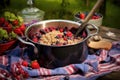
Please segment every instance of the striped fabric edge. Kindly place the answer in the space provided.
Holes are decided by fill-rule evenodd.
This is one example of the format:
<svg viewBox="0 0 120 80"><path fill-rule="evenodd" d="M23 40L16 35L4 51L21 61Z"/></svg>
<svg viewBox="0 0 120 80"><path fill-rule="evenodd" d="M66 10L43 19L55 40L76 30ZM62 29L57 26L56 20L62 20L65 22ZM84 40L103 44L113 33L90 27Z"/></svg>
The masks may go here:
<svg viewBox="0 0 120 80"><path fill-rule="evenodd" d="M50 73L52 72L48 69L43 68L39 68L38 71L39 75L43 76L48 75L52 74Z"/></svg>
<svg viewBox="0 0 120 80"><path fill-rule="evenodd" d="M0 57L0 64L5 65L3 66L7 66L9 64L8 61L8 57L5 55L1 56Z"/></svg>
<svg viewBox="0 0 120 80"><path fill-rule="evenodd" d="M73 64L70 65L65 67L64 66L65 71L69 74L72 74L76 72L76 70Z"/></svg>

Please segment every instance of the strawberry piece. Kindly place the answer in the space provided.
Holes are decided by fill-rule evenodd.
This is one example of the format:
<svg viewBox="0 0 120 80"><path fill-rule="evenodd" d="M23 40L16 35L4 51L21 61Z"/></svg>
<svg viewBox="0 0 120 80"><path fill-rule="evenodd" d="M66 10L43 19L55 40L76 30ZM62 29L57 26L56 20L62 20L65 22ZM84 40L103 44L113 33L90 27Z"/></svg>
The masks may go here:
<svg viewBox="0 0 120 80"><path fill-rule="evenodd" d="M92 19L96 19L96 16L92 16Z"/></svg>
<svg viewBox="0 0 120 80"><path fill-rule="evenodd" d="M67 37L62 38L66 41L67 41Z"/></svg>
<svg viewBox="0 0 120 80"><path fill-rule="evenodd" d="M24 32L26 28L24 24L23 24L19 27L20 29L23 33L24 33Z"/></svg>
<svg viewBox="0 0 120 80"><path fill-rule="evenodd" d="M66 34L67 37L71 37L72 35L72 34L69 30Z"/></svg>
<svg viewBox="0 0 120 80"><path fill-rule="evenodd" d="M34 60L33 62L32 60L31 66L33 69L37 69L41 67L40 66L38 62L36 61L38 60Z"/></svg>
<svg viewBox="0 0 120 80"><path fill-rule="evenodd" d="M14 31L17 35L23 35L23 34L20 28L15 28Z"/></svg>
<svg viewBox="0 0 120 80"><path fill-rule="evenodd" d="M9 28L12 28L12 25L10 24L9 23L7 27Z"/></svg>
<svg viewBox="0 0 120 80"><path fill-rule="evenodd" d="M28 62L24 60L23 62L22 60L22 65L26 67L28 66Z"/></svg>
<svg viewBox="0 0 120 80"><path fill-rule="evenodd" d="M58 38L62 38L62 34L58 34L57 36Z"/></svg>
<svg viewBox="0 0 120 80"><path fill-rule="evenodd" d="M83 13L81 13L80 16L81 19L85 19L85 14Z"/></svg>
<svg viewBox="0 0 120 80"><path fill-rule="evenodd" d="M60 28L59 31L62 32L63 32L63 28Z"/></svg>
<svg viewBox="0 0 120 80"><path fill-rule="evenodd" d="M4 27L8 27L9 23L8 21L5 21L3 24Z"/></svg>
<svg viewBox="0 0 120 80"><path fill-rule="evenodd" d="M28 78L29 76L30 75L26 72L24 72L23 77L24 78Z"/></svg>
<svg viewBox="0 0 120 80"><path fill-rule="evenodd" d="M19 24L18 20L15 20L11 23L16 26Z"/></svg>
<svg viewBox="0 0 120 80"><path fill-rule="evenodd" d="M3 27L7 30L8 33L12 31L12 25L10 24L8 24L7 27Z"/></svg>
<svg viewBox="0 0 120 80"><path fill-rule="evenodd" d="M35 36L32 40L32 41L37 42L38 42L38 38L36 37Z"/></svg>
<svg viewBox="0 0 120 80"><path fill-rule="evenodd" d="M17 77L16 75L16 80L21 80L21 76L19 74Z"/></svg>
<svg viewBox="0 0 120 80"><path fill-rule="evenodd" d="M0 20L0 25L1 25L5 22L5 18L1 17Z"/></svg>
<svg viewBox="0 0 120 80"><path fill-rule="evenodd" d="M101 16L96 16L96 19L99 19L100 17Z"/></svg>
<svg viewBox="0 0 120 80"><path fill-rule="evenodd" d="M100 18L100 16L92 16L92 19L96 19Z"/></svg>

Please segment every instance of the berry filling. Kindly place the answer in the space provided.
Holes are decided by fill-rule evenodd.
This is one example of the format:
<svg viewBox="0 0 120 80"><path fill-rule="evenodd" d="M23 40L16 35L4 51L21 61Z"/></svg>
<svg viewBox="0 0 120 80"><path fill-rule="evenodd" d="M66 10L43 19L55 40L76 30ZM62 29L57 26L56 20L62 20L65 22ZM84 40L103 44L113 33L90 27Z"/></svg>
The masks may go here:
<svg viewBox="0 0 120 80"><path fill-rule="evenodd" d="M76 33L77 28L73 29L75 28L68 29L67 27L47 27L49 28L41 29L37 32L33 34L32 34L29 36L33 42L38 43L45 45L53 45L57 46L68 45L75 44L81 42L83 39L84 38L87 36L85 35L84 36L84 37L82 35L77 37L74 36L75 31ZM83 33L85 34L87 33Z"/></svg>

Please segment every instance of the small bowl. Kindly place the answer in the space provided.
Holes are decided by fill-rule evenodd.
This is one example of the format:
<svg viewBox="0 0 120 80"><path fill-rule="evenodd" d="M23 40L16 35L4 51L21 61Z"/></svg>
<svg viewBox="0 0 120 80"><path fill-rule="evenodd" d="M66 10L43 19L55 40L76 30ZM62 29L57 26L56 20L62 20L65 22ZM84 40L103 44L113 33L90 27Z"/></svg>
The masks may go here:
<svg viewBox="0 0 120 80"><path fill-rule="evenodd" d="M93 19L91 18L88 22L88 23L93 24L98 27L100 27L102 24L103 18L102 14L98 13L93 14L96 15L100 16L99 17L98 19ZM74 15L74 20L78 22L81 22L85 20L83 19L81 19L80 16L81 13L79 12ZM87 16L88 12L82 12L86 15L84 16ZM88 26L88 28L93 28L90 26Z"/></svg>

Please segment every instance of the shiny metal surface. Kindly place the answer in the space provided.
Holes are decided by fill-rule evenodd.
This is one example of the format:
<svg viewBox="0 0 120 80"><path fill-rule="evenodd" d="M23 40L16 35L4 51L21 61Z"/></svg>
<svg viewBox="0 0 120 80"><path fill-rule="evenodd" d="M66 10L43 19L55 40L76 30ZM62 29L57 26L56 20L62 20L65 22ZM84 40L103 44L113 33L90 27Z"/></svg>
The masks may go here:
<svg viewBox="0 0 120 80"><path fill-rule="evenodd" d="M63 27L68 27L68 29L74 28L72 27L78 28L81 24L77 22L66 20L47 20L39 22L38 22L34 24L33 24L26 29L25 34L26 38L32 43L34 43L34 45L38 48L39 52L39 58L41 58L41 56L44 57L45 64L50 64L46 66L47 65L42 65L45 67L49 68L53 68L63 66L70 64L83 62L86 58L88 56L84 56L86 55L84 54L88 52L87 47L86 41L89 37L94 35L98 33L98 28L96 26L92 25L96 30L97 28L97 31L95 33L91 34L90 35L89 29L86 28L84 31L85 31L87 36L84 39L84 40L76 44L69 45L57 46L49 45L45 45L38 43L33 42L29 37L29 35L34 33L40 30L40 29L44 29L44 28L53 26L56 27L60 26ZM26 44L27 44L26 40L25 43ZM87 24L90 25L92 24Z"/></svg>

